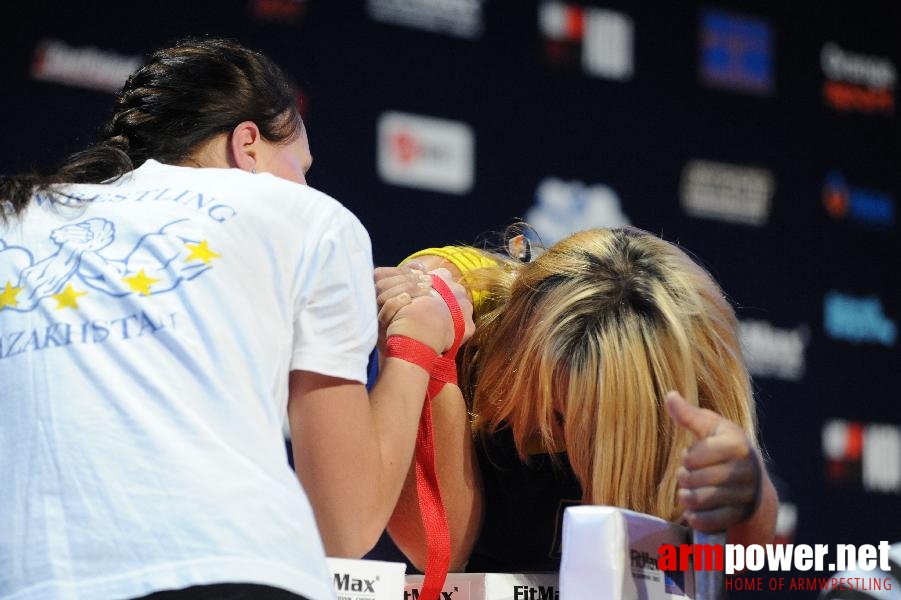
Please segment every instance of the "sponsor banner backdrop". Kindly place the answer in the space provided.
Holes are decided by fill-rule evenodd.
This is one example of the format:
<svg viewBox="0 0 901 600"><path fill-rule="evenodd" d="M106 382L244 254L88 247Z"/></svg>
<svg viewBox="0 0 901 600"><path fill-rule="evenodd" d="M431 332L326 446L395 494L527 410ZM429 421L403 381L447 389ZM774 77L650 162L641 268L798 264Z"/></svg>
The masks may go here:
<svg viewBox="0 0 901 600"><path fill-rule="evenodd" d="M801 544L901 542L901 341L901 235L896 214L901 191L901 129L895 98L901 53L901 7L873 0L808 3L765 1L645 3L593 0L242 0L231 2L161 0L152 6L99 0L91 3L18 3L8 25L0 62L4 79L0 99L7 143L0 149L0 174L50 166L91 141L112 108L116 89L149 51L188 35L221 35L239 40L274 57L292 81L315 159L308 181L350 207L370 231L377 263L391 265L421 247L491 239L518 218L533 224L538 239L550 244L578 229L633 224L681 244L713 273L737 308L742 343L754 381L761 437L782 496L778 539ZM0 276L0 310L15 289ZM375 555L395 561L396 551L385 541ZM816 592L792 591L792 597L815 598ZM733 594L768 596L766 590Z"/></svg>

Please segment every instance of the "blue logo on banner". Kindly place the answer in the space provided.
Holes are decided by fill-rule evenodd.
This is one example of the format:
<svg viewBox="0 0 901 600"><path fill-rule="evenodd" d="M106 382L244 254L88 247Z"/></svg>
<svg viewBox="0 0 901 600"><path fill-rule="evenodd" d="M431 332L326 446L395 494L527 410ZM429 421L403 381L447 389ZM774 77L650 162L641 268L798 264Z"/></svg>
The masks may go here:
<svg viewBox="0 0 901 600"><path fill-rule="evenodd" d="M828 213L836 220L846 220L873 227L891 227L895 220L895 208L893 200L890 194L849 185L840 172L831 172L827 177L824 183L823 194L823 202Z"/></svg>
<svg viewBox="0 0 901 600"><path fill-rule="evenodd" d="M773 87L772 30L765 20L744 17L718 11L710 10L703 12L701 20L701 74L704 81L711 86L763 94L771 92Z"/></svg>
<svg viewBox="0 0 901 600"><path fill-rule="evenodd" d="M873 342L889 347L894 345L897 333L896 323L884 314L881 302L877 296L857 297L831 291L824 297L824 329L830 337L855 343Z"/></svg>

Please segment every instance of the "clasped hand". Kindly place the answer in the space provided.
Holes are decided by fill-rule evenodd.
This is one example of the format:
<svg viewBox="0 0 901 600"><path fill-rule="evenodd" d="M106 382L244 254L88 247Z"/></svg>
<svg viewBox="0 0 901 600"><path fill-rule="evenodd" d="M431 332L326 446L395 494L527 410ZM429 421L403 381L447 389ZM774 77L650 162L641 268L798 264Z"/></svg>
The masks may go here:
<svg viewBox="0 0 901 600"><path fill-rule="evenodd" d="M454 327L449 308L437 291L433 290L431 278L419 263L411 262L399 267L376 267L374 274L379 312L379 347L383 348L385 339L390 335L405 335L427 344L440 354L447 350L454 342ZM446 269L441 268L431 272L443 279L453 293L462 310L465 328L463 342L471 337L475 329L472 304L464 287L454 281Z"/></svg>
<svg viewBox="0 0 901 600"><path fill-rule="evenodd" d="M692 528L705 532L725 531L730 527L747 519L755 512L760 493L761 469L759 453L742 429L736 424L712 411L691 405L677 392L669 392L664 400L668 412L678 426L688 429L697 440L685 450L677 476L678 485L677 498L685 520Z"/></svg>

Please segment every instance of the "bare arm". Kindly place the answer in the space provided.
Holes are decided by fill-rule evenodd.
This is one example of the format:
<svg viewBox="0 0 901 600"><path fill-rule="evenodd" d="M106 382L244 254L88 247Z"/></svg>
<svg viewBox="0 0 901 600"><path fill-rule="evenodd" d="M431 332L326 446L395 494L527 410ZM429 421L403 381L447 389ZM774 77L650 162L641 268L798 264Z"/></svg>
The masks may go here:
<svg viewBox="0 0 901 600"><path fill-rule="evenodd" d="M461 571L468 559L481 527L483 498L480 475L474 453L473 440L468 416L459 387L447 384L432 402L432 415L435 439L436 465L440 488L448 520L451 545L450 571ZM419 570L424 570L426 562L426 540L419 508L414 469L410 468L395 510L388 525L389 533L396 544Z"/></svg>
<svg viewBox="0 0 901 600"><path fill-rule="evenodd" d="M369 398L363 384L305 371L292 371L290 380L289 419L292 433L295 467L299 478L311 501L327 554L331 556L358 558L370 550L383 530L393 508L412 458L418 422L429 374L413 364L392 358L386 360L381 377Z"/></svg>

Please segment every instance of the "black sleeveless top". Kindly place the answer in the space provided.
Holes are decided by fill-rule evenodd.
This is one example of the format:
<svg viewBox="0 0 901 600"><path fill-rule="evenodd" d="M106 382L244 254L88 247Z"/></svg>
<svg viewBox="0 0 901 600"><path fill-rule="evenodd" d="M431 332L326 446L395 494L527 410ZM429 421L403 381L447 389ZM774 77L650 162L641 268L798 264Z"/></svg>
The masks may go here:
<svg viewBox="0 0 901 600"><path fill-rule="evenodd" d="M493 436L475 440L476 451L484 485L485 512L483 526L466 568L467 572L485 572L518 573L538 571L558 571L560 564L563 511L566 507L581 504L582 491L579 482L572 472L565 453L557 454L558 461L555 466L549 454L534 454L529 456L526 465L519 459L510 428L504 428Z"/></svg>

